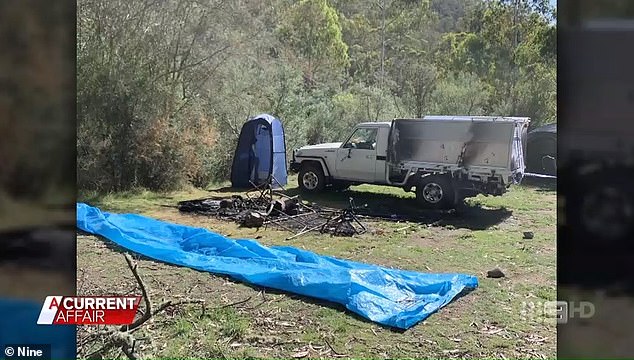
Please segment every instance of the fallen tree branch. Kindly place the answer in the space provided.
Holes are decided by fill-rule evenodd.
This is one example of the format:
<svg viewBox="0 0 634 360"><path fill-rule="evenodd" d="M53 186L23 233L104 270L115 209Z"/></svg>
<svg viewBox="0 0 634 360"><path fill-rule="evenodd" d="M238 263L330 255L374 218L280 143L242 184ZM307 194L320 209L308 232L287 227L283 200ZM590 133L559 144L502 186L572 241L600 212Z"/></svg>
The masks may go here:
<svg viewBox="0 0 634 360"><path fill-rule="evenodd" d="M343 357L347 356L347 355L337 352L332 346L325 338L324 340L326 344L330 349L334 355L334 357Z"/></svg>
<svg viewBox="0 0 634 360"><path fill-rule="evenodd" d="M127 252L124 256L125 260L137 283L143 297L145 306L145 310L141 316L130 325L123 325L117 329L112 327L96 332L90 332L84 338L80 338L78 342L80 346L81 351L90 343L102 342L102 346L84 357L90 359L101 359L105 358L109 351L118 348L125 354L128 359L135 360L140 359L139 355L135 352L135 347L137 341L132 334L143 326L149 319L168 308L188 304L202 304L202 317L205 312L205 301L201 299L189 299L177 301L169 300L163 303L153 310L151 302L145 285L141 277L138 272L138 265ZM251 298L237 303L246 302ZM223 307L235 305L236 304L229 304Z"/></svg>
<svg viewBox="0 0 634 360"><path fill-rule="evenodd" d="M145 302L145 310L144 314L130 325L123 325L120 329L120 331L127 331L132 330L140 326L152 317L151 303L148 296L146 288L143 282L138 273L137 268L137 264L135 263L130 255L126 253L124 256L127 264L138 284Z"/></svg>
<svg viewBox="0 0 634 360"><path fill-rule="evenodd" d="M243 300L238 301L233 303L227 304L214 308L215 309L221 309L238 305L245 303L251 300L252 297L250 295L249 297Z"/></svg>

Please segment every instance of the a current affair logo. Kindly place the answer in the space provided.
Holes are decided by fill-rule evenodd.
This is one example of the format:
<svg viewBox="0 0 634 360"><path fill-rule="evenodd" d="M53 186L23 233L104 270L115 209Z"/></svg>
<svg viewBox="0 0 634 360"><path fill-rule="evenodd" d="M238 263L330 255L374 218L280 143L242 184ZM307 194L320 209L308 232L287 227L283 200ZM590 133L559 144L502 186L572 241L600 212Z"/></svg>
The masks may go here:
<svg viewBox="0 0 634 360"><path fill-rule="evenodd" d="M139 306L141 297L139 296L47 296L42 307L37 324L43 325L125 325L133 322Z"/></svg>

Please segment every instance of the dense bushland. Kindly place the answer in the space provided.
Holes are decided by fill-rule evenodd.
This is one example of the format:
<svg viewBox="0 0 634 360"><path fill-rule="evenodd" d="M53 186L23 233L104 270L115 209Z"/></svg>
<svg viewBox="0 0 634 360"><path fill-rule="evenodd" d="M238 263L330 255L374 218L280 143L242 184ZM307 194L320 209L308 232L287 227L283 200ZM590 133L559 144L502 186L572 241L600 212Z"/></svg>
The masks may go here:
<svg viewBox="0 0 634 360"><path fill-rule="evenodd" d="M286 128L288 151L303 144L339 140L356 122L439 114L502 115L530 116L534 125L556 121L556 34L553 9L543 0L488 1L482 0L242 0L82 0L78 1L77 48L78 183L81 190L116 191L139 187L165 191L189 184L200 186L228 177L235 144L241 125L250 116L265 112L281 118Z"/></svg>

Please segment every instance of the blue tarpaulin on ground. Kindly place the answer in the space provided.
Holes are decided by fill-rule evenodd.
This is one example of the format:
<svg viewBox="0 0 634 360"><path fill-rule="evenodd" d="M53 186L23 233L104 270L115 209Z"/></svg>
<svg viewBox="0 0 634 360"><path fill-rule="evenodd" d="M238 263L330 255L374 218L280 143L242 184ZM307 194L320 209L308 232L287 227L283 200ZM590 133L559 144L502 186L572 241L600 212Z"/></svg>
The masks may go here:
<svg viewBox="0 0 634 360"><path fill-rule="evenodd" d="M450 302L463 291L476 288L479 282L475 276L460 274L431 274L388 268L339 259L288 246L278 246L266 247L253 240L244 239L234 240L205 229L169 223L134 214L112 214L79 202L77 206L77 225L80 230L104 237L127 249L154 259L203 271L226 275L246 283L267 287L342 304L351 311L380 324L403 329L409 328Z"/></svg>

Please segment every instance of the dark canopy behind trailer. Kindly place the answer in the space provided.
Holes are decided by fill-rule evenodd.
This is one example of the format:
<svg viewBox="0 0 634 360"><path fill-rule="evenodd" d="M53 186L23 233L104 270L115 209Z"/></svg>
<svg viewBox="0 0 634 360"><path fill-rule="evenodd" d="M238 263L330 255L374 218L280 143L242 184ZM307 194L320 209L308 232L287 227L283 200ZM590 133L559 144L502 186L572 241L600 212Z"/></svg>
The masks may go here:
<svg viewBox="0 0 634 360"><path fill-rule="evenodd" d="M234 156L231 174L232 186L236 188L249 188L253 186L251 182L259 186L268 182L275 188L286 185L287 181L286 154L284 131L280 120L268 114L261 114L250 119L243 125Z"/></svg>

